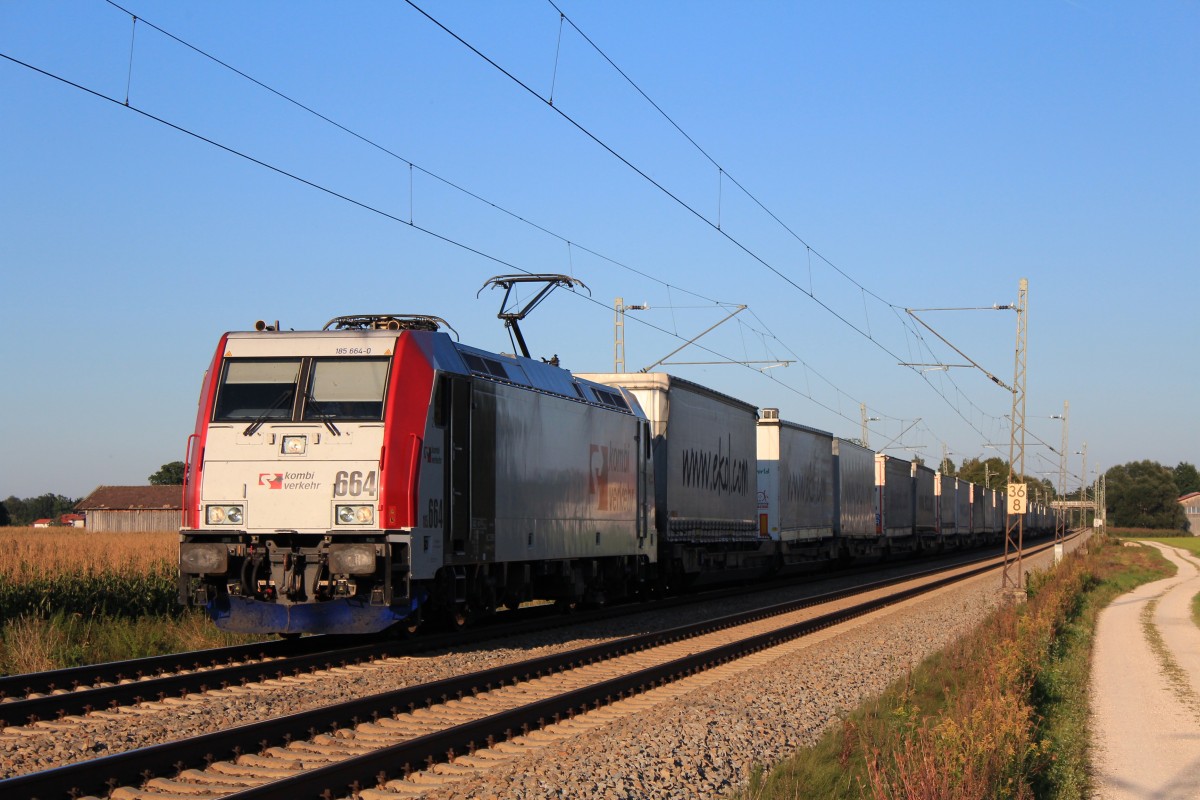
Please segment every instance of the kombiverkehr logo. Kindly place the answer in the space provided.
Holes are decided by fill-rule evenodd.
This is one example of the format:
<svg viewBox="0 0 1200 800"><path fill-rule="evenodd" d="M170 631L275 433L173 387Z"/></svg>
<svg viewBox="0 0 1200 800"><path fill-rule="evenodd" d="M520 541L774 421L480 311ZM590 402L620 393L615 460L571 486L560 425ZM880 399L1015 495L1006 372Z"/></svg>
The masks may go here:
<svg viewBox="0 0 1200 800"><path fill-rule="evenodd" d="M283 484L283 473L259 473L259 486L264 486L270 489L275 490L281 489Z"/></svg>

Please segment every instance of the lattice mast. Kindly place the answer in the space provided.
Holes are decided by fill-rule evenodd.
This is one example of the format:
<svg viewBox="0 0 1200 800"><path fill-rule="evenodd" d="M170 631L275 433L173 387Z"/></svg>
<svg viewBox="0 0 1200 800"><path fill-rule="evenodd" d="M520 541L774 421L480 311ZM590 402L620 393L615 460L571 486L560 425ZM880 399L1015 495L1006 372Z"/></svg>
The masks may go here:
<svg viewBox="0 0 1200 800"><path fill-rule="evenodd" d="M1019 282L1017 306L1017 326L1012 395L1011 428L1009 459L1010 468L1008 482L1012 486L1024 477L1026 379L1028 315L1027 310L1028 280L1022 277ZM1023 570L1022 559L1024 507L1023 501L1015 508L1011 488L1006 519L1005 551L1002 589L1006 591L1022 591Z"/></svg>

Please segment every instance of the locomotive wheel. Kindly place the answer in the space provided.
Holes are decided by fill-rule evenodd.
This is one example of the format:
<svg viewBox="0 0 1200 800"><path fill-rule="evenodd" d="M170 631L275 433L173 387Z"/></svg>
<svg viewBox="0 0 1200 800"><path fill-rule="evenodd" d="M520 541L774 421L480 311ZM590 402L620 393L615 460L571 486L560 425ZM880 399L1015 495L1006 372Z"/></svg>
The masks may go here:
<svg viewBox="0 0 1200 800"><path fill-rule="evenodd" d="M571 599L559 599L554 602L554 607L557 613L565 615L568 615L574 612L578 607L578 601Z"/></svg>
<svg viewBox="0 0 1200 800"><path fill-rule="evenodd" d="M423 616L419 608L410 613L400 624L401 631L407 636L413 636L417 634L421 627L423 622Z"/></svg>
<svg viewBox="0 0 1200 800"><path fill-rule="evenodd" d="M465 603L458 603L448 609L446 615L446 621L451 630L457 631L467 626L470 622L473 616L470 608Z"/></svg>

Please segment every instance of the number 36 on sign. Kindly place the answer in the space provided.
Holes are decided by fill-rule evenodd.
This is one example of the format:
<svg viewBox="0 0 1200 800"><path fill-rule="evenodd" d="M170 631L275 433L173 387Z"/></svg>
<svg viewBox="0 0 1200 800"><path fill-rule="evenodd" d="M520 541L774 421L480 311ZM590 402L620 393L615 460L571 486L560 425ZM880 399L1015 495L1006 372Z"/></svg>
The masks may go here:
<svg viewBox="0 0 1200 800"><path fill-rule="evenodd" d="M1027 510L1027 485L1023 483L1007 483L1008 514L1013 515L1025 514Z"/></svg>

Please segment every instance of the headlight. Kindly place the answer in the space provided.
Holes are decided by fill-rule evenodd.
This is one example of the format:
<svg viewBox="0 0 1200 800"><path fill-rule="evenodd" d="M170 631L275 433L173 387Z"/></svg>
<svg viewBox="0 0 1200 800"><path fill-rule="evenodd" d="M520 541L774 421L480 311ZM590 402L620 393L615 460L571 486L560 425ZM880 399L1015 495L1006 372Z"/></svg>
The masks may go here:
<svg viewBox="0 0 1200 800"><path fill-rule="evenodd" d="M180 545L180 570L186 574L224 574L228 567L228 556L226 544L218 543L188 543Z"/></svg>
<svg viewBox="0 0 1200 800"><path fill-rule="evenodd" d="M367 575L374 573L376 562L376 550L374 544L348 544L340 545L336 544L330 546L328 554L328 564L330 572L334 574Z"/></svg>
<svg viewBox="0 0 1200 800"><path fill-rule="evenodd" d="M335 510L336 524L351 525L369 525L374 523L374 508L370 505L336 505Z"/></svg>
<svg viewBox="0 0 1200 800"><path fill-rule="evenodd" d="M208 505L206 508L206 523L210 525L238 525L242 524L244 516L244 507L241 505Z"/></svg>
<svg viewBox="0 0 1200 800"><path fill-rule="evenodd" d="M303 455L306 451L306 436L302 435L285 435L282 440L282 444L281 453L289 455Z"/></svg>

